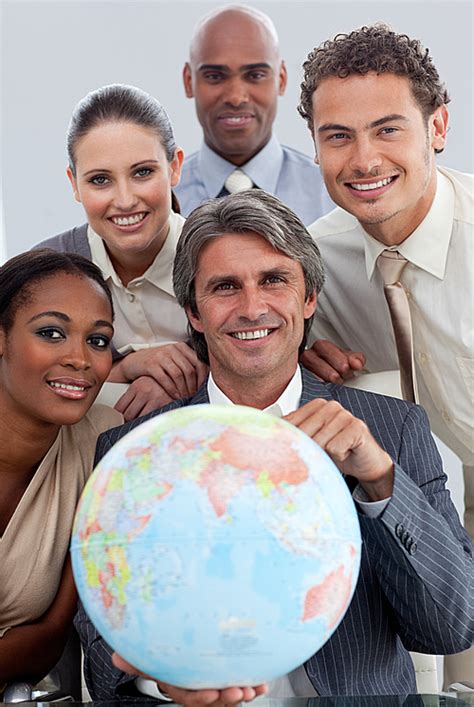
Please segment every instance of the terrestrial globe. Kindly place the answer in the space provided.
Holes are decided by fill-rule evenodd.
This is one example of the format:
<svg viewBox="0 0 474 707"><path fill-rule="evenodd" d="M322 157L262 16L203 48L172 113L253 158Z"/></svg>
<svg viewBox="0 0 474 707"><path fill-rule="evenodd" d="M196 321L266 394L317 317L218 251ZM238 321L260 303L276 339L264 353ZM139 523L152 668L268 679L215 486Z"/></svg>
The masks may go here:
<svg viewBox="0 0 474 707"><path fill-rule="evenodd" d="M128 433L104 456L87 483L76 516L71 546L74 576L84 607L103 638L122 656L141 671L170 684L190 688L256 685L286 673L303 663L325 643L341 621L351 599L358 576L361 540L356 510L344 479L332 461L308 436L289 423L251 408L236 406L195 405L156 416Z"/></svg>

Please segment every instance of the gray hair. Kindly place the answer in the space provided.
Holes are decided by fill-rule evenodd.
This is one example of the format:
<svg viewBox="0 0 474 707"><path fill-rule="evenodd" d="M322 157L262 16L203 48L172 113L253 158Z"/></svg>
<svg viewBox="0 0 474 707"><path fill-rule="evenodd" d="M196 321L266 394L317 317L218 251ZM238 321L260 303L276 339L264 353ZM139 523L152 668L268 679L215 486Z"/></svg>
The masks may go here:
<svg viewBox="0 0 474 707"><path fill-rule="evenodd" d="M304 277L306 298L321 291L324 281L324 269L318 246L295 213L275 197L259 189L250 189L219 199L213 199L205 202L194 210L185 222L177 247L173 270L173 282L175 294L180 305L188 308L197 315L195 288L195 280L200 252L209 240L228 234L257 233L276 249L301 264ZM207 347L203 334L197 332L188 322L188 331L198 357L205 363L209 363ZM312 317L305 320L304 335L300 348L300 353L304 350L306 339L312 324Z"/></svg>

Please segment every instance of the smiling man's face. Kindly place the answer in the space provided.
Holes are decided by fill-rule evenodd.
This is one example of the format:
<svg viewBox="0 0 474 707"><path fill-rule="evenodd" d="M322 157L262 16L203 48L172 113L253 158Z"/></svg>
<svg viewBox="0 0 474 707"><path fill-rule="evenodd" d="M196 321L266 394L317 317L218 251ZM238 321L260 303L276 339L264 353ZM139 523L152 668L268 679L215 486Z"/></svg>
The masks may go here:
<svg viewBox="0 0 474 707"><path fill-rule="evenodd" d="M275 40L260 20L237 10L228 10L209 21L197 36L192 46L190 60L184 68L183 78L187 97L195 99L197 117L203 129L205 142L210 148L229 161L237 165L244 164L263 148L270 138L277 108L278 96L283 94L286 86L286 70L279 57Z"/></svg>
<svg viewBox="0 0 474 707"><path fill-rule="evenodd" d="M298 350L304 335L304 320L312 316L316 306L316 294L306 297L303 270L301 264L275 249L261 236L255 233L232 233L210 239L200 252L195 282L196 312L186 311L193 328L204 334L208 348L211 371L217 384L226 393L255 385L261 386L267 380L269 389L285 387L295 372L298 360Z"/></svg>
<svg viewBox="0 0 474 707"><path fill-rule="evenodd" d="M413 96L408 78L392 74L377 74L370 72L365 75L351 75L346 78L332 77L323 80L313 94L313 128L317 157L328 191L338 205L355 216L369 234L388 245L399 243L409 236L425 217L431 205L436 189L436 174L434 150L444 147L447 119L445 107L438 108L427 120L423 115Z"/></svg>

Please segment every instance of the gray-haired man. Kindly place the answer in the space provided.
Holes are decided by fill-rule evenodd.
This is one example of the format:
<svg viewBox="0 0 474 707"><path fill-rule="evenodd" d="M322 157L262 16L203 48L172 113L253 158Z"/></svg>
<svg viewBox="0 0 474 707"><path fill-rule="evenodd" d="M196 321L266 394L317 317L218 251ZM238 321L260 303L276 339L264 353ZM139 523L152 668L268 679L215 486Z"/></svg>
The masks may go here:
<svg viewBox="0 0 474 707"><path fill-rule="evenodd" d="M403 694L416 691L414 673L408 649L435 653L452 652L471 644L474 634L472 547L445 489L445 478L423 409L405 402L321 382L297 364L316 306L316 299L324 278L319 250L299 219L276 198L254 189L199 206L187 221L178 245L174 268L175 293L188 316L192 338L200 359L210 363L210 378L195 396L167 406L155 414L181 406L207 403L242 404L280 414L319 443L344 473L357 505L364 542L360 577L348 612L328 643L304 664L269 687L277 695ZM134 694L134 679L111 665L112 649L105 644L81 610L76 623L84 643L86 680L94 700ZM197 691L188 691L159 683L174 701L188 705L231 704L260 695L265 686ZM150 415L100 436L96 458L100 459L118 439ZM130 670L118 657L115 664Z"/></svg>

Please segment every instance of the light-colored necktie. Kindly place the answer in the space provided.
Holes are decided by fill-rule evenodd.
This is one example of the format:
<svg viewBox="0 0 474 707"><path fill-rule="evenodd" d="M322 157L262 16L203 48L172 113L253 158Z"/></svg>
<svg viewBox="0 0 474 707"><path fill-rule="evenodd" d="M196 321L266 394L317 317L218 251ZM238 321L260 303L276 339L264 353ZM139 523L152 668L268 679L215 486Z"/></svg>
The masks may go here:
<svg viewBox="0 0 474 707"><path fill-rule="evenodd" d="M408 261L396 251L390 251L384 250L377 259L377 266L381 274L384 284L384 292L390 312L397 347L400 369L401 386L403 397L407 400L418 402L418 396L414 360L413 335L411 316L407 294L400 280L400 276Z"/></svg>
<svg viewBox="0 0 474 707"><path fill-rule="evenodd" d="M245 190L253 188L254 185L250 177L243 172L243 171L239 169L235 169L227 178L224 184L225 189L231 194Z"/></svg>

